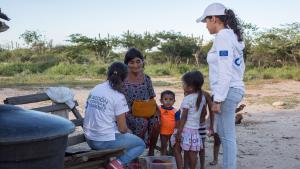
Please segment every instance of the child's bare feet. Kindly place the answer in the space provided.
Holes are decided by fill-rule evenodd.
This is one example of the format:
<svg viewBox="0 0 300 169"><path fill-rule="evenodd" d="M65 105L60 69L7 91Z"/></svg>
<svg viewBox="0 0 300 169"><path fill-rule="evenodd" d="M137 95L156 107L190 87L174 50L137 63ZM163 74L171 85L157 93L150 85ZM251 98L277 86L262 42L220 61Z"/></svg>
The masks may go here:
<svg viewBox="0 0 300 169"><path fill-rule="evenodd" d="M235 124L241 124L241 122L243 118L242 114L237 114L235 117Z"/></svg>
<svg viewBox="0 0 300 169"><path fill-rule="evenodd" d="M245 104L241 104L237 109L236 107L236 112L234 113L237 113L243 110L246 106Z"/></svg>
<svg viewBox="0 0 300 169"><path fill-rule="evenodd" d="M218 162L215 160L209 163L211 165L216 165Z"/></svg>
<svg viewBox="0 0 300 169"><path fill-rule="evenodd" d="M239 107L240 111L241 111L247 106L245 104L241 104Z"/></svg>

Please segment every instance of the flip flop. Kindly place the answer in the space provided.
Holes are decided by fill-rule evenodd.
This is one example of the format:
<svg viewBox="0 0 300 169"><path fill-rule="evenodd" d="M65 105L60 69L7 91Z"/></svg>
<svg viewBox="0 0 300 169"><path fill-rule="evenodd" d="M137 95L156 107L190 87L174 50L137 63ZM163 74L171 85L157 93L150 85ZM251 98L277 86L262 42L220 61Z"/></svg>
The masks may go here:
<svg viewBox="0 0 300 169"><path fill-rule="evenodd" d="M208 164L212 165L216 165L218 162L214 160L215 161L213 161Z"/></svg>

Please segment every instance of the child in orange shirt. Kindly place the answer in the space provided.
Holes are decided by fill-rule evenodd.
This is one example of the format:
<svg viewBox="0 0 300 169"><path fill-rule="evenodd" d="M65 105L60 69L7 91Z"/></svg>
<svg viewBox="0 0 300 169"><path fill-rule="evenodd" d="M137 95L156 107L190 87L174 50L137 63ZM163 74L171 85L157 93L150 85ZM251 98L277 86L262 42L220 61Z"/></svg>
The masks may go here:
<svg viewBox="0 0 300 169"><path fill-rule="evenodd" d="M161 149L161 155L167 155L167 150L171 135L174 133L174 130L176 126L176 121L179 121L180 119L180 112L176 110L173 106L175 102L175 93L169 90L168 90L161 92L161 98L160 100L162 105L160 107L160 115L161 125L160 129Z"/></svg>

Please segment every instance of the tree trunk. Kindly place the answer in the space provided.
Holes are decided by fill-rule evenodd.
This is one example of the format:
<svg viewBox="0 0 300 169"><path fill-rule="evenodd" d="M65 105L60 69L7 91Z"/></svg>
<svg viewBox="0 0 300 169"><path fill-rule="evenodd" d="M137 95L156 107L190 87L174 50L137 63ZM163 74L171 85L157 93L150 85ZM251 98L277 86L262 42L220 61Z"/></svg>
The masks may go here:
<svg viewBox="0 0 300 169"><path fill-rule="evenodd" d="M296 55L293 55L293 57L296 67L298 67L298 63Z"/></svg>
<svg viewBox="0 0 300 169"><path fill-rule="evenodd" d="M172 67L172 63L171 56L167 56L166 59L167 57L167 62L169 65L170 70Z"/></svg>
<svg viewBox="0 0 300 169"><path fill-rule="evenodd" d="M175 57L175 63L177 67L181 62L181 60L179 56Z"/></svg>
<svg viewBox="0 0 300 169"><path fill-rule="evenodd" d="M190 64L189 63L189 58L187 58L186 61L186 65Z"/></svg>
<svg viewBox="0 0 300 169"><path fill-rule="evenodd" d="M195 59L197 67L201 66L199 64L199 58L197 53L199 52L196 52L196 54L194 54Z"/></svg>

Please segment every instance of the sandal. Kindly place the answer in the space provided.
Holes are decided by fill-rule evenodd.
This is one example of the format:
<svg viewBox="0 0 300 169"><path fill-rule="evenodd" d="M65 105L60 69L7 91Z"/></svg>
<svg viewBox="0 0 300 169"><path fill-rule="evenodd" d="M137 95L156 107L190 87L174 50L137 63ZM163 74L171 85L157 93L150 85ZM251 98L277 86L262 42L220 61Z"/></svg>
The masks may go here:
<svg viewBox="0 0 300 169"><path fill-rule="evenodd" d="M124 169L124 168L120 161L116 160L112 160L106 167L106 169Z"/></svg>
<svg viewBox="0 0 300 169"><path fill-rule="evenodd" d="M216 165L218 162L215 160L209 163L211 165Z"/></svg>

